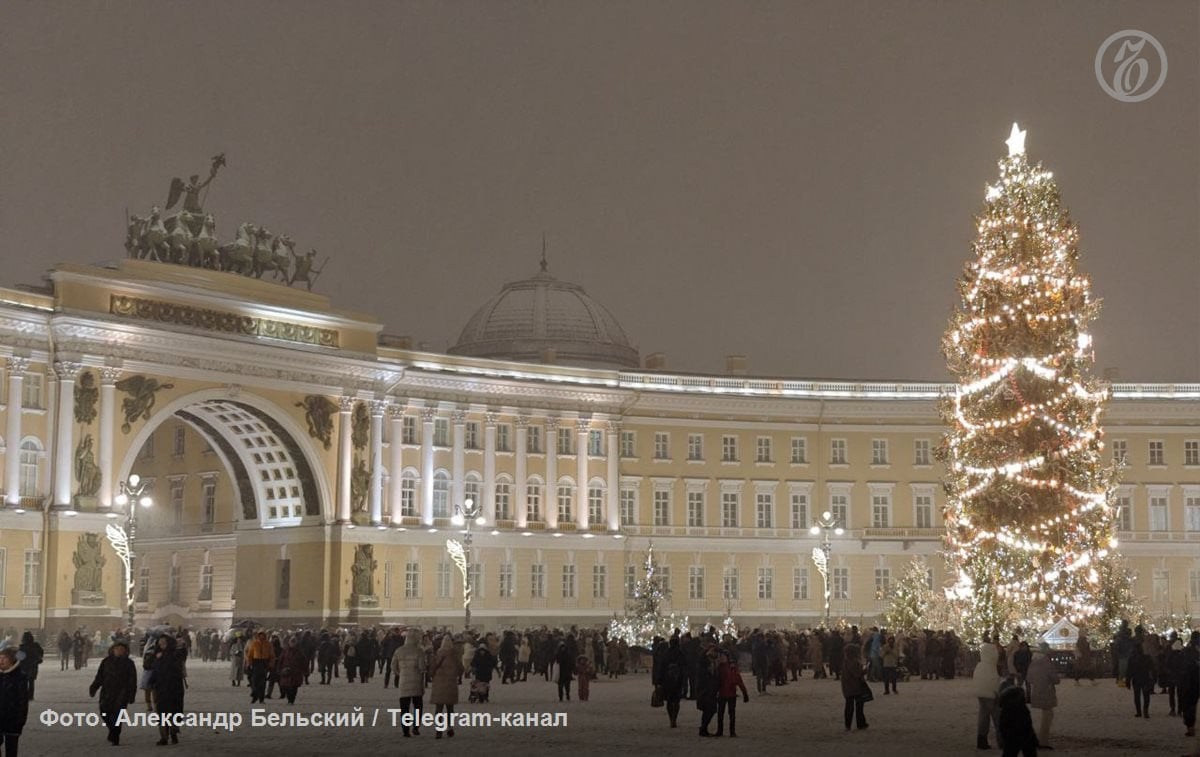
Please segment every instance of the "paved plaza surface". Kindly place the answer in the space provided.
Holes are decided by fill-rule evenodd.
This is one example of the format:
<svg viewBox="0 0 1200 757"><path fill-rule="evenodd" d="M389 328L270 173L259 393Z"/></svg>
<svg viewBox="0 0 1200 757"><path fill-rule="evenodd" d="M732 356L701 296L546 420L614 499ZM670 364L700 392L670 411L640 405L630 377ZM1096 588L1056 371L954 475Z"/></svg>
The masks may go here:
<svg viewBox="0 0 1200 757"><path fill-rule="evenodd" d="M975 751L974 726L977 706L968 680L902 682L899 695L883 696L881 685L875 685L876 700L866 706L870 729L845 733L842 724L843 701L837 681L804 679L759 695L752 691L749 705L738 702L738 739L701 739L697 734L699 715L691 701L683 701L679 729L669 729L664 709L651 709L649 677L646 673L593 682L590 701L558 704L555 685L539 679L513 685L493 684L490 704L467 704L464 684L459 711L568 714L566 727L457 728L454 739L435 740L431 729L406 740L385 711L399 706L392 689L384 691L380 675L366 684L348 684L343 676L329 686L302 686L295 706L275 698L264 705L269 712L349 712L356 706L363 708L365 725L359 728L251 727L248 687L231 687L226 663L189 662L188 712L241 712L245 722L234 732L184 728L179 746L156 746L157 732L152 728L125 728L119 752L106 743L104 728L45 726L38 720L47 707L66 712L96 712L96 701L86 696L98 659L84 670L60 672L57 659L49 655L42 669L19 752L26 757L74 755L98 751L117 754L224 754L268 756L387 754L484 754L488 757L526 757L543 754L729 754L732 747L810 755L949 755L1000 754ZM1181 755L1200 746L1185 737L1180 719L1168 717L1166 695L1153 696L1150 720L1134 719L1131 693L1108 680L1092 684L1066 681L1060 687L1052 741L1057 753L1097 757ZM370 726L376 707L379 711L376 726ZM145 711L140 700L132 712Z"/></svg>

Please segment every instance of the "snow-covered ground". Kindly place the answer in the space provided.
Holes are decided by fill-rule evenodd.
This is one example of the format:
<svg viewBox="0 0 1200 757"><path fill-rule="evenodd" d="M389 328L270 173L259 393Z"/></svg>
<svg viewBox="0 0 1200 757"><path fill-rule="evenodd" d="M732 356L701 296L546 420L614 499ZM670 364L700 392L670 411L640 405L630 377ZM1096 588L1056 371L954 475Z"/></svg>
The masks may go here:
<svg viewBox="0 0 1200 757"><path fill-rule="evenodd" d="M875 684L876 700L866 706L870 729L845 733L841 722L843 703L837 681L804 679L760 696L752 692L749 705L738 704L738 741L697 737L698 714L692 702L684 701L678 730L668 729L665 710L649 707L650 688L647 674L593 682L590 701L558 704L555 686L540 679L514 685L492 685L492 702L482 705L465 704L467 686L459 710L500 713L566 713L568 725L560 728L523 727L457 728L454 739L435 740L430 730L408 740L391 724L386 708L398 706L392 690L383 690L381 676L366 684L348 684L343 676L330 686L303 686L294 707L274 698L265 704L269 712L349 712L355 706L363 708L366 725L359 728L251 727L248 689L230 687L225 663L189 662L190 685L185 703L192 712L241 712L245 722L235 733L184 728L178 747L157 747L154 728L126 729L119 754L251 754L255 757L378 753L467 754L512 757L546 754L729 754L730 747L789 750L780 754L915 756L976 754L974 732L976 705L968 680L902 682L898 696L882 696L882 687ZM1131 693L1108 680L1094 684L1066 682L1060 686L1052 743L1060 753L1101 757L1133 755L1181 755L1200 747L1194 740L1185 739L1181 720L1168 717L1166 695L1152 697L1151 719L1134 719ZM98 659L87 670L59 672L57 659L47 657L19 752L26 757L82 754L95 748L110 753L103 728L47 726L39 723L42 711L95 712L96 703L86 695ZM145 710L140 700L133 712ZM370 725L378 707L378 721Z"/></svg>

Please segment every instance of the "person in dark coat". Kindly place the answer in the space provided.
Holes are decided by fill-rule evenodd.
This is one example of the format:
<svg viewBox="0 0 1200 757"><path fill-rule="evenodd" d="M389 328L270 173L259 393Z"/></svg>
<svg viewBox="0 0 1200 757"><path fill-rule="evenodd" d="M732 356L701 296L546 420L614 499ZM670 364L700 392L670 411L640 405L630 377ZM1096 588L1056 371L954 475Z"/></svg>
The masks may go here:
<svg viewBox="0 0 1200 757"><path fill-rule="evenodd" d="M697 709L701 711L701 720L699 728L699 736L704 737L713 736L707 729L718 709L719 680L716 644L706 643L702 649L702 653L696 668L696 687L694 692Z"/></svg>
<svg viewBox="0 0 1200 757"><path fill-rule="evenodd" d="M31 632L27 631L23 634L19 650L19 664L28 681L29 693L29 700L33 701L35 697L35 683L38 676L38 670L44 659L44 649L34 638Z"/></svg>
<svg viewBox="0 0 1200 757"><path fill-rule="evenodd" d="M829 635L829 649L827 654L831 675L836 679L840 679L841 673L842 661L844 657L844 640L841 632L834 629Z"/></svg>
<svg viewBox="0 0 1200 757"><path fill-rule="evenodd" d="M1131 651L1127 664L1127 673L1134 699L1136 717L1149 718L1149 704L1154 685L1154 668L1152 658L1145 654L1141 644L1137 644Z"/></svg>
<svg viewBox="0 0 1200 757"><path fill-rule="evenodd" d="M57 642L60 654L60 671L64 671L68 670L72 646L72 639L65 629L60 632Z"/></svg>
<svg viewBox="0 0 1200 757"><path fill-rule="evenodd" d="M114 745L118 745L122 726L118 722L120 714L124 709L136 701L138 686L138 677L136 665L130 657L127 643L119 639L110 647L108 656L100 662L96 675L89 689L89 695L94 697L99 692L99 708L108 729L108 741Z"/></svg>
<svg viewBox="0 0 1200 757"><path fill-rule="evenodd" d="M175 715L183 712L186 675L184 665L185 653L179 649L176 639L167 633L158 638L159 653L151 673L151 683L153 687L156 712L160 715ZM160 740L156 744L178 743L179 726L174 725L159 725Z"/></svg>
<svg viewBox="0 0 1200 757"><path fill-rule="evenodd" d="M307 660L299 646L299 640L293 636L288 641L287 645L276 660L277 674L281 697L286 697L288 704L294 704L299 687L303 684L305 674L307 670Z"/></svg>
<svg viewBox="0 0 1200 757"><path fill-rule="evenodd" d="M575 659L566 643L560 642L555 658L555 662L558 669L557 673L558 693L559 701L563 701L565 695L566 701L570 701L570 685L573 678L575 663Z"/></svg>
<svg viewBox="0 0 1200 757"><path fill-rule="evenodd" d="M1009 678L1001 686L996 701L999 712L997 719L997 731L1003 750L1002 757L1038 757L1038 741L1022 687Z"/></svg>
<svg viewBox="0 0 1200 757"><path fill-rule="evenodd" d="M863 697L868 689L861 657L861 650L858 644L851 643L844 646L840 683L845 702L844 719L845 730L849 731L853 718L859 730L870 727L865 718Z"/></svg>
<svg viewBox="0 0 1200 757"><path fill-rule="evenodd" d="M1200 699L1200 631L1193 631L1187 644L1174 659L1173 671L1178 692L1178 708L1187 730L1186 736L1191 737L1195 736L1197 704Z"/></svg>
<svg viewBox="0 0 1200 757"><path fill-rule="evenodd" d="M318 671L321 676L320 684L325 685L330 684L333 676L334 667L338 654L338 643L330 637L326 631L322 633L316 649Z"/></svg>
<svg viewBox="0 0 1200 757"><path fill-rule="evenodd" d="M677 719L687 680L686 661L677 635L673 635L669 643L659 640L655 645L653 658L652 683L661 693L669 719L670 727L677 728Z"/></svg>
<svg viewBox="0 0 1200 757"><path fill-rule="evenodd" d="M3 755L16 757L19 738L27 721L30 696L30 686L17 661L17 650L10 648L0 649L0 742L3 746Z"/></svg>

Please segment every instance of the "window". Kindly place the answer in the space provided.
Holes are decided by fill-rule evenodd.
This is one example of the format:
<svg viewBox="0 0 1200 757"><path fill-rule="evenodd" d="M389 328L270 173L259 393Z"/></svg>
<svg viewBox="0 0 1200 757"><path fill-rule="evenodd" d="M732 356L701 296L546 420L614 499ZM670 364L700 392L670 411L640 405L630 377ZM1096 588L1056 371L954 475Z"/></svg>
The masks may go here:
<svg viewBox="0 0 1200 757"><path fill-rule="evenodd" d="M1128 495L1122 495L1115 498L1114 504L1117 509L1117 528L1121 531L1133 531L1133 526L1132 497Z"/></svg>
<svg viewBox="0 0 1200 757"><path fill-rule="evenodd" d="M40 463L42 452L37 442L33 440L26 440L20 445L18 490L21 497L36 497L38 493L38 484L40 476Z"/></svg>
<svg viewBox="0 0 1200 757"><path fill-rule="evenodd" d="M759 600L769 600L773 599L773 569L769 567L760 567L758 570L757 595Z"/></svg>
<svg viewBox="0 0 1200 757"><path fill-rule="evenodd" d="M888 465L888 444L886 439L872 439L872 465Z"/></svg>
<svg viewBox="0 0 1200 757"><path fill-rule="evenodd" d="M624 569L624 590L626 598L632 598L634 594L637 581L637 567L633 565L626 565Z"/></svg>
<svg viewBox="0 0 1200 757"><path fill-rule="evenodd" d="M140 566L139 571L137 589L135 601L141 603L149 602L150 582L150 568L146 566Z"/></svg>
<svg viewBox="0 0 1200 757"><path fill-rule="evenodd" d="M874 572L875 574L875 599L882 600L889 598L891 589L890 580L890 569L886 568L876 568Z"/></svg>
<svg viewBox="0 0 1200 757"><path fill-rule="evenodd" d="M1153 601L1157 604L1167 603L1169 600L1169 572L1165 569L1157 568L1153 570L1152 581Z"/></svg>
<svg viewBox="0 0 1200 757"><path fill-rule="evenodd" d="M443 471L439 471L434 475L433 490L433 516L436 518L447 518L451 516L449 501L450 480L448 475Z"/></svg>
<svg viewBox="0 0 1200 757"><path fill-rule="evenodd" d="M473 597L475 599L482 599L484 595L484 591L486 584L484 578L482 565L479 563L472 563L468 568L468 574Z"/></svg>
<svg viewBox="0 0 1200 757"><path fill-rule="evenodd" d="M416 501L417 487L418 480L410 474L405 473L400 480L401 492L400 498L401 502L401 516L413 517L417 515Z"/></svg>
<svg viewBox="0 0 1200 757"><path fill-rule="evenodd" d="M808 599L808 570L804 567L795 567L793 570L793 600L799 601Z"/></svg>
<svg viewBox="0 0 1200 757"><path fill-rule="evenodd" d="M210 478L203 481L202 488L203 524L210 526L215 523L216 496L216 481Z"/></svg>
<svg viewBox="0 0 1200 757"><path fill-rule="evenodd" d="M693 600L699 600L704 599L704 567L700 566L691 566L689 569L689 598Z"/></svg>
<svg viewBox="0 0 1200 757"><path fill-rule="evenodd" d="M173 515L173 524L175 528L179 528L182 524L183 519L184 497L184 481L180 479L175 479L170 482L169 496Z"/></svg>
<svg viewBox="0 0 1200 757"><path fill-rule="evenodd" d="M671 591L671 573L670 566L666 564L659 564L656 569L658 584L665 593L669 595Z"/></svg>
<svg viewBox="0 0 1200 757"><path fill-rule="evenodd" d="M526 492L527 517L529 521L537 522L541 520L541 484L532 481L527 485Z"/></svg>
<svg viewBox="0 0 1200 757"><path fill-rule="evenodd" d="M474 503L482 504L481 493L480 495L481 485L477 475L473 473L468 473L464 483L464 500L469 500Z"/></svg>
<svg viewBox="0 0 1200 757"><path fill-rule="evenodd" d="M43 406L43 374L32 372L25 372L22 387L22 407L32 409L41 409Z"/></svg>
<svg viewBox="0 0 1200 757"><path fill-rule="evenodd" d="M1164 452L1164 443L1161 441L1149 441L1149 465L1165 465Z"/></svg>
<svg viewBox="0 0 1200 757"><path fill-rule="evenodd" d="M498 424L496 427L496 450L500 452L511 452L511 426L508 424Z"/></svg>
<svg viewBox="0 0 1200 757"><path fill-rule="evenodd" d="M1185 461L1185 465L1190 466L1200 466L1200 441L1194 440L1188 440L1184 442Z"/></svg>
<svg viewBox="0 0 1200 757"><path fill-rule="evenodd" d="M452 577L451 572L452 567L450 563L442 561L438 563L437 567L436 578L437 585L436 590L437 599L449 599L451 596Z"/></svg>
<svg viewBox="0 0 1200 757"><path fill-rule="evenodd" d="M172 453L174 457L181 457L185 455L186 447L186 429L181 425L174 428L173 435L173 444Z"/></svg>
<svg viewBox="0 0 1200 757"><path fill-rule="evenodd" d="M1189 531L1200 531L1200 494L1189 494L1185 499L1185 528Z"/></svg>
<svg viewBox="0 0 1200 757"><path fill-rule="evenodd" d="M687 459L691 461L703 461L703 438L702 434L697 434L693 433L688 435L688 454Z"/></svg>
<svg viewBox="0 0 1200 757"><path fill-rule="evenodd" d="M666 526L670 525L671 494L670 490L660 489L654 490L654 526Z"/></svg>
<svg viewBox="0 0 1200 757"><path fill-rule="evenodd" d="M542 440L541 442L542 430L540 426L530 426L527 428L526 445L526 453L542 453Z"/></svg>
<svg viewBox="0 0 1200 757"><path fill-rule="evenodd" d="M831 572L831 584L833 599L846 600L850 599L849 584L849 569L844 567L834 567Z"/></svg>
<svg viewBox="0 0 1200 757"><path fill-rule="evenodd" d="M415 561L411 561L405 563L404 596L405 599L415 599L420 597L420 563Z"/></svg>
<svg viewBox="0 0 1200 757"><path fill-rule="evenodd" d="M514 566L510 561L500 564L499 574L498 597L505 599L509 599L513 597L514 580Z"/></svg>
<svg viewBox="0 0 1200 757"><path fill-rule="evenodd" d="M849 495L845 493L833 493L830 497L830 512L835 521L844 528L849 528L848 513L849 515Z"/></svg>
<svg viewBox="0 0 1200 757"><path fill-rule="evenodd" d="M37 550L26 550L24 554L23 579L23 596L40 596L42 580L41 573L41 552Z"/></svg>
<svg viewBox="0 0 1200 757"><path fill-rule="evenodd" d="M1190 597L1193 602L1200 601L1200 569L1192 568L1189 573L1189 581Z"/></svg>
<svg viewBox="0 0 1200 757"><path fill-rule="evenodd" d="M594 565L592 572L592 595L593 599L603 599L607 597L607 574L605 565Z"/></svg>
<svg viewBox="0 0 1200 757"><path fill-rule="evenodd" d="M792 437L791 442L791 451L790 462L793 464L807 464L807 441L805 437Z"/></svg>
<svg viewBox="0 0 1200 757"><path fill-rule="evenodd" d="M738 462L737 437L733 435L722 435L722 462Z"/></svg>
<svg viewBox="0 0 1200 757"><path fill-rule="evenodd" d="M931 454L930 441L926 439L919 439L914 441L914 465L921 466L927 466L931 464Z"/></svg>
<svg viewBox="0 0 1200 757"><path fill-rule="evenodd" d="M445 418L435 418L434 423L434 430L433 445L439 447L445 447L449 446L449 420Z"/></svg>
<svg viewBox="0 0 1200 757"><path fill-rule="evenodd" d="M808 493L793 492L791 495L791 529L802 530L807 529L809 521L808 514Z"/></svg>
<svg viewBox="0 0 1200 757"><path fill-rule="evenodd" d="M724 491L722 494L722 527L729 528L734 528L738 527L738 512L740 508L740 493L736 491Z"/></svg>
<svg viewBox="0 0 1200 757"><path fill-rule="evenodd" d="M557 510L559 523L566 523L572 521L572 503L574 496L574 487L568 484L560 484L557 488Z"/></svg>
<svg viewBox="0 0 1200 757"><path fill-rule="evenodd" d="M604 455L603 442L603 433L599 430L588 430L588 455L594 457L599 457Z"/></svg>
<svg viewBox="0 0 1200 757"><path fill-rule="evenodd" d="M843 465L847 464L846 439L832 439L831 443L830 464L837 465Z"/></svg>
<svg viewBox="0 0 1200 757"><path fill-rule="evenodd" d="M576 565L568 564L562 567L562 597L565 599L574 599L576 596Z"/></svg>
<svg viewBox="0 0 1200 757"><path fill-rule="evenodd" d="M572 434L572 429L567 427L559 427L557 430L557 443L556 445L557 453L561 455L568 455L573 454Z"/></svg>
<svg viewBox="0 0 1200 757"><path fill-rule="evenodd" d="M915 524L917 528L933 528L932 514L933 510L932 502L933 496L927 493L914 494L915 516Z"/></svg>
<svg viewBox="0 0 1200 757"><path fill-rule="evenodd" d="M536 563L531 566L531 597L537 599L545 599L545 565Z"/></svg>
<svg viewBox="0 0 1200 757"><path fill-rule="evenodd" d="M723 569L722 583L723 581L723 598L727 600L735 600L739 598L739 581L738 568L733 566L728 566Z"/></svg>
<svg viewBox="0 0 1200 757"><path fill-rule="evenodd" d="M1150 530L1155 531L1164 531L1168 530L1169 523L1168 514L1168 497L1164 494L1150 496L1149 500L1150 522Z"/></svg>
<svg viewBox="0 0 1200 757"><path fill-rule="evenodd" d="M180 570L178 565L172 564L169 568L168 579L167 600L169 604L179 604L179 588ZM278 560L280 570L287 560ZM279 585L281 589L286 585L281 581ZM277 598L280 598L277 594Z"/></svg>
<svg viewBox="0 0 1200 757"><path fill-rule="evenodd" d="M415 416L406 416L402 416L402 427L401 444L413 445L417 444L417 420Z"/></svg>
<svg viewBox="0 0 1200 757"><path fill-rule="evenodd" d="M658 460L670 460L669 447L669 433L661 432L656 432L654 436L654 458Z"/></svg>
<svg viewBox="0 0 1200 757"><path fill-rule="evenodd" d="M691 490L687 492L687 525L690 527L704 527L704 520L705 494L703 490Z"/></svg>
<svg viewBox="0 0 1200 757"><path fill-rule="evenodd" d="M890 524L890 512L891 506L890 499L890 495L883 493L876 493L872 495L872 528L888 528Z"/></svg>
<svg viewBox="0 0 1200 757"><path fill-rule="evenodd" d="M634 488L621 488L619 496L619 500L620 522L621 526L629 526L636 525L637 497L637 490Z"/></svg>
<svg viewBox="0 0 1200 757"><path fill-rule="evenodd" d="M1127 461L1127 442L1124 440L1114 440L1112 443L1112 457L1114 462L1118 464L1125 464Z"/></svg>
<svg viewBox="0 0 1200 757"><path fill-rule="evenodd" d="M772 448L772 441L770 437L758 437L756 440L756 455L755 460L759 463L769 463L773 461Z"/></svg>
<svg viewBox="0 0 1200 757"><path fill-rule="evenodd" d="M479 441L479 423L474 421L465 423L464 443L465 449L472 450L476 450L480 448Z"/></svg>
<svg viewBox="0 0 1200 757"><path fill-rule="evenodd" d="M589 487L588 492L588 520L589 524L601 523L605 520L603 515L605 494L604 489L597 487Z"/></svg>
<svg viewBox="0 0 1200 757"><path fill-rule="evenodd" d="M632 431L620 431L620 457L625 458L632 458L636 457L635 451L636 441L636 432Z"/></svg>
<svg viewBox="0 0 1200 757"><path fill-rule="evenodd" d="M500 520L510 520L512 516L511 511L511 485L508 481L500 480L495 485L495 517Z"/></svg>
<svg viewBox="0 0 1200 757"><path fill-rule="evenodd" d="M772 493L763 491L756 492L756 524L757 528L774 528L773 517L774 498Z"/></svg>
<svg viewBox="0 0 1200 757"><path fill-rule="evenodd" d="M200 588L198 598L199 601L212 601L212 589L213 567L211 564L205 564L201 566L200 583Z"/></svg>

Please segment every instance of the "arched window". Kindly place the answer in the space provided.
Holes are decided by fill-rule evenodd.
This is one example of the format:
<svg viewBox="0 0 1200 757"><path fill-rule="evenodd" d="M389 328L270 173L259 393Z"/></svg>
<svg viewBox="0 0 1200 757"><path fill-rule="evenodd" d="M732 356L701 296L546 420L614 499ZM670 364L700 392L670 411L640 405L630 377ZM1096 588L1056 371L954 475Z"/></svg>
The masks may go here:
<svg viewBox="0 0 1200 757"><path fill-rule="evenodd" d="M557 500L558 518L560 523L572 522L572 505L575 489L574 482L568 478L564 478L559 481L557 488Z"/></svg>
<svg viewBox="0 0 1200 757"><path fill-rule="evenodd" d="M419 482L419 477L414 469L404 469L400 482L401 491L400 496L401 509L399 514L404 517L414 517L418 515L417 508L417 494Z"/></svg>
<svg viewBox="0 0 1200 757"><path fill-rule="evenodd" d="M464 499L469 499L478 505L482 506L481 491L481 478L478 473L471 471L466 474L464 484Z"/></svg>
<svg viewBox="0 0 1200 757"><path fill-rule="evenodd" d="M604 523L604 517L605 487L602 481L594 478L589 484L587 500L588 502L588 522L591 524Z"/></svg>
<svg viewBox="0 0 1200 757"><path fill-rule="evenodd" d="M450 478L448 474L443 470L439 470L434 476L433 489L433 516L436 518L447 518L451 516L449 504Z"/></svg>
<svg viewBox="0 0 1200 757"><path fill-rule="evenodd" d="M527 516L528 521L533 522L541 521L541 499L543 486L540 477L529 477L526 488Z"/></svg>
<svg viewBox="0 0 1200 757"><path fill-rule="evenodd" d="M512 507L511 503L512 485L511 480L505 473L497 477L495 488L495 517L499 520L508 520L512 518Z"/></svg>
<svg viewBox="0 0 1200 757"><path fill-rule="evenodd" d="M37 497L40 477L40 467L43 451L40 443L35 439L27 439L20 444L19 471L19 493L21 497Z"/></svg>

